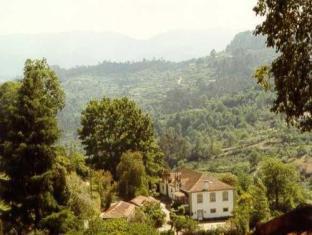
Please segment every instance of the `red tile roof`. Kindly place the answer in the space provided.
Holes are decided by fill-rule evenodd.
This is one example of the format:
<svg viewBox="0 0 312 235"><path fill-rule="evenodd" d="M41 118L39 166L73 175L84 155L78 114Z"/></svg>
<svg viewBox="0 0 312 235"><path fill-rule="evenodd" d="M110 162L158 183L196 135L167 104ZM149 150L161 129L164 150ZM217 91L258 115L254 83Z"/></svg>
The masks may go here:
<svg viewBox="0 0 312 235"><path fill-rule="evenodd" d="M193 192L206 191L217 191L228 190L232 190L235 188L213 177L205 175L202 175L199 180L195 183L189 191ZM205 184L207 184L208 187L206 188Z"/></svg>
<svg viewBox="0 0 312 235"><path fill-rule="evenodd" d="M137 206L144 206L142 205L146 202L160 202L154 198L150 196L148 197L140 195L141 196L138 196L132 199L133 200L129 201Z"/></svg>
<svg viewBox="0 0 312 235"><path fill-rule="evenodd" d="M101 214L101 217L105 219L120 218L128 218L132 216L134 214L135 210L135 205L132 204L124 201L119 201L112 205L111 207Z"/></svg>
<svg viewBox="0 0 312 235"><path fill-rule="evenodd" d="M172 185L177 184L179 184L182 191L189 192L211 191L230 190L234 189L235 188L211 176L208 176L202 173L186 168L182 168L170 173L170 177L171 183ZM205 184L207 184L208 188L208 189L205 188Z"/></svg>

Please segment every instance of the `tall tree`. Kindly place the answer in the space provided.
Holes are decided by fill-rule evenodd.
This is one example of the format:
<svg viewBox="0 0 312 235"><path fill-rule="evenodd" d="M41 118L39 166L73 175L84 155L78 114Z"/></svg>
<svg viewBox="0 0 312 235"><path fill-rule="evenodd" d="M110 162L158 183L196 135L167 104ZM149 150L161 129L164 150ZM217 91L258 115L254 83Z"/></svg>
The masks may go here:
<svg viewBox="0 0 312 235"><path fill-rule="evenodd" d="M267 192L267 190L261 180L257 178L255 178L255 180L254 184L250 186L249 191L249 192L252 197L252 207L251 212L250 223L251 227L255 227L257 222L262 222L268 220L270 216L270 210L266 192Z"/></svg>
<svg viewBox="0 0 312 235"><path fill-rule="evenodd" d="M52 213L59 211L61 205L66 203L67 196L66 192L64 172L61 168L55 166L55 149L54 145L59 135L57 124L56 116L58 112L64 106L64 94L61 88L57 77L54 72L50 69L45 59L41 60L29 60L25 61L24 76L20 84L6 84L1 87L0 98L0 105L5 115L0 117L0 126L1 130L0 141L1 171L6 175L6 179L1 179L0 184L0 189L1 197L10 207L10 211L0 214L6 225L11 225L16 229L19 234L24 233L29 230L38 228L41 220ZM8 91L13 93L9 96Z"/></svg>
<svg viewBox="0 0 312 235"><path fill-rule="evenodd" d="M248 233L250 229L250 224L249 226L251 216L252 204L252 196L247 192L243 192L239 197L235 205L235 208L233 214L233 221L235 226L238 233L239 234L248 234Z"/></svg>
<svg viewBox="0 0 312 235"><path fill-rule="evenodd" d="M312 59L312 37L311 33L312 23L312 5L311 0L259 0L253 11L258 15L266 18L261 24L257 26L255 33L264 35L268 38L266 42L268 47L274 47L279 54L270 67L265 66L258 69L257 75L259 82L267 87L270 85L267 78L273 76L274 78L274 89L277 95L272 110L276 112L285 113L288 122L296 125L303 130L309 131L312 130Z"/></svg>
<svg viewBox="0 0 312 235"><path fill-rule="evenodd" d="M147 194L147 186L145 168L143 162L142 155L138 152L127 152L122 155L121 160L117 167L118 183L118 187L119 195L124 198L129 200L137 195Z"/></svg>
<svg viewBox="0 0 312 235"><path fill-rule="evenodd" d="M120 161L122 154L130 150L142 152L143 157L143 162L150 182L155 175L161 172L162 156L160 152L155 140L153 126L150 117L141 110L135 103L126 98L116 99L103 98L101 101L91 101L82 113L81 122L82 127L78 132L83 145L88 156L88 162L96 169L110 170L115 180L117 179L116 168Z"/></svg>

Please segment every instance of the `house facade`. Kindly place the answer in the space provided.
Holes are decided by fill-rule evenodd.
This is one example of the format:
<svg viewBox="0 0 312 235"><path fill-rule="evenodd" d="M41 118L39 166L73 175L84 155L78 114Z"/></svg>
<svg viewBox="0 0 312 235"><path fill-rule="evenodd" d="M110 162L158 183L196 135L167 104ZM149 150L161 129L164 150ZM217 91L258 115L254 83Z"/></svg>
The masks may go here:
<svg viewBox="0 0 312 235"><path fill-rule="evenodd" d="M194 219L200 220L205 219L222 218L231 217L234 205L234 187L230 186L215 178L193 170L185 168L183 168L173 172L171 172L165 175L160 183L160 194L164 195L175 201L181 201L181 202L189 205L190 211L190 216Z"/></svg>

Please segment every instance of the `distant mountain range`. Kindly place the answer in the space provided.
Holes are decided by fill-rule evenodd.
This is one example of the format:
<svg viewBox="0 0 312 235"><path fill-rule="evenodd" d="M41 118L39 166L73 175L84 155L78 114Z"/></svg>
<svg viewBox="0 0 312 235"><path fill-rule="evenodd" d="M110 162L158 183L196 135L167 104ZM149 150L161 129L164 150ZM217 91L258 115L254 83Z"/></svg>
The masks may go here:
<svg viewBox="0 0 312 235"><path fill-rule="evenodd" d="M208 55L212 49L219 51L224 49L227 44L233 37L234 33L228 31L216 30L211 30L207 31L170 31L145 40L138 40L118 33L110 32L99 33L95 32L71 32L44 34L22 34L0 35L0 79L4 81L6 77L13 77L21 74L24 62L28 58L47 58L49 64L56 65L67 68L82 65L94 65L106 60L122 62L129 61L137 61L144 59L161 58L172 61L181 61Z"/></svg>

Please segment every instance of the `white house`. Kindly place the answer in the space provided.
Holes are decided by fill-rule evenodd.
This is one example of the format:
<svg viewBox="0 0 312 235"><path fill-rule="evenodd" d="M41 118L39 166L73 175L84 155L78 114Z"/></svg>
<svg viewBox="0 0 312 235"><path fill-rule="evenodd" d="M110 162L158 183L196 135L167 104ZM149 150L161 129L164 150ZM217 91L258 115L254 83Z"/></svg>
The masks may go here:
<svg viewBox="0 0 312 235"><path fill-rule="evenodd" d="M160 193L167 196L173 200L179 200L189 205L190 211L190 216L194 219L202 220L203 219L207 219L229 217L232 215L234 204L234 187L231 186L215 178L193 170L185 168L183 168L165 175L160 183Z"/></svg>

